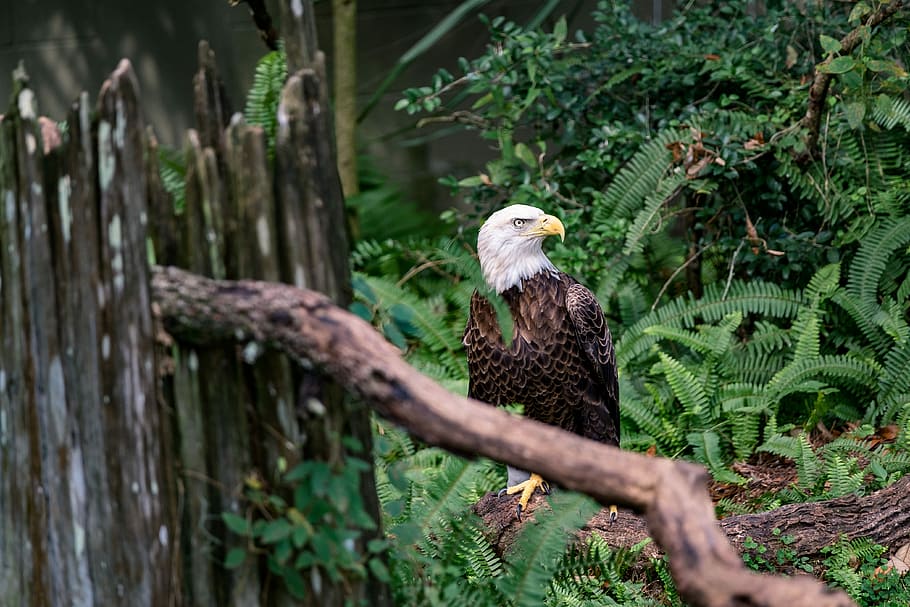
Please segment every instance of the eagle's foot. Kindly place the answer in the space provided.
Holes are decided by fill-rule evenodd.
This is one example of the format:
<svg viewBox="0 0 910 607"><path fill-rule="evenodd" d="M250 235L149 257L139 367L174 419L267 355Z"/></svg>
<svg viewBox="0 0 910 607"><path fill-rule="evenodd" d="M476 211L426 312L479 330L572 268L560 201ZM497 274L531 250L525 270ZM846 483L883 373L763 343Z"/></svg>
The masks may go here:
<svg viewBox="0 0 910 607"><path fill-rule="evenodd" d="M517 517L520 522L522 513L526 510L528 502L534 491L538 489L546 495L550 494L550 485L536 473L532 473L528 479L516 485L502 489L499 493L500 498L503 494L512 495L521 492L521 496L517 506Z"/></svg>
<svg viewBox="0 0 910 607"><path fill-rule="evenodd" d="M612 524L616 521L618 517L618 513L617 506L615 505L610 505L609 507L610 523Z"/></svg>

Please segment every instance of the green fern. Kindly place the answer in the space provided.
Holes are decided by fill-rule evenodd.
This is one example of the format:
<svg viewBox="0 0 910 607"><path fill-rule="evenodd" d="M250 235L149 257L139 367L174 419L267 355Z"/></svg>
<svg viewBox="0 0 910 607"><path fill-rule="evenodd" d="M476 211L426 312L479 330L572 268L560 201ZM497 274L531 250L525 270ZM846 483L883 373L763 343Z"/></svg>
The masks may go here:
<svg viewBox="0 0 910 607"><path fill-rule="evenodd" d="M497 585L504 596L510 597L515 607L536 606L544 604L549 585L557 572L554 565L565 550L570 534L577 530L600 509L595 502L585 495L571 492L558 492L550 498L550 509L538 508L535 512L535 525L526 525L512 549L509 566L509 574L498 578Z"/></svg>
<svg viewBox="0 0 910 607"><path fill-rule="evenodd" d="M175 213L182 213L186 205L185 183L186 175L186 163L182 153L174 149L163 146L158 149L159 165L159 174L164 188L173 199L173 208Z"/></svg>
<svg viewBox="0 0 910 607"><path fill-rule="evenodd" d="M731 314L758 314L765 317L786 319L795 317L803 301L801 294L785 290L774 284L757 281L747 282L733 281L727 291L722 285L714 284L706 287L704 296L697 300L690 297L676 299L648 314L625 331L616 344L618 366L623 368L659 341L659 337L645 333L646 328L657 326L678 327L691 327L697 318L707 322L718 321Z"/></svg>
<svg viewBox="0 0 910 607"><path fill-rule="evenodd" d="M808 359L795 359L786 367L775 374L768 384L767 397L773 404L788 394L804 391L815 392L822 386L813 379L822 376L853 386L870 389L876 385L882 368L874 361L866 361L854 359L846 355L826 355Z"/></svg>
<svg viewBox="0 0 910 607"><path fill-rule="evenodd" d="M873 109L872 115L876 123L887 129L892 129L899 125L906 130L910 130L910 103L906 99L888 96L890 95L881 94L876 99Z"/></svg>
<svg viewBox="0 0 910 607"><path fill-rule="evenodd" d="M895 250L910 243L910 215L899 218L885 218L879 221L876 227L866 235L851 265L847 287L850 294L855 299L857 308L854 313L859 313L858 320L864 328L881 331L883 322L880 314L882 307L879 301L879 285L889 260ZM880 351L883 343L879 341L874 344ZM906 319L902 323L906 327Z"/></svg>
<svg viewBox="0 0 910 607"><path fill-rule="evenodd" d="M694 455L697 460L704 463L717 481L735 484L746 484L746 479L725 467L727 458L723 452L719 435L714 430L704 430L699 432L692 432L687 435L688 442L692 446Z"/></svg>
<svg viewBox="0 0 910 607"><path fill-rule="evenodd" d="M462 347L460 329L445 322L441 300L420 298L389 280L381 278L361 275L357 277L369 290L365 297L388 314L393 323L392 327L416 337L437 359L437 363L447 370L450 378L463 381L467 379L467 366ZM387 335L391 328L385 324Z"/></svg>
<svg viewBox="0 0 910 607"><path fill-rule="evenodd" d="M668 130L660 133L652 140L642 145L638 151L616 175L594 208L594 221L598 224L608 224L619 219L629 218L640 211L645 201L651 199L651 204L663 202L663 198L652 196L657 191L662 189L661 184L667 181L673 162L672 156L667 147L683 138L683 131Z"/></svg>
<svg viewBox="0 0 910 607"><path fill-rule="evenodd" d="M281 93L288 75L286 58L283 41L279 41L279 49L268 53L258 61L254 72L252 85L248 93L245 105L244 114L247 123L262 126L267 138L269 158L274 157L275 138L277 130L277 110L280 100Z"/></svg>

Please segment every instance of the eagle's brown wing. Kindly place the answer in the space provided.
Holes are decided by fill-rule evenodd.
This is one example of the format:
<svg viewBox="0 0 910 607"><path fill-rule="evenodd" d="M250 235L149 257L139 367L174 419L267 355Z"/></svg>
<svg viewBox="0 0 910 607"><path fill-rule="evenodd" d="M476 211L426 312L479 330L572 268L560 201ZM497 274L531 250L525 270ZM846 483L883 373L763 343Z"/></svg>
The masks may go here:
<svg viewBox="0 0 910 607"><path fill-rule="evenodd" d="M494 405L504 405L514 403L517 370L513 364L513 355L503 346L502 335L495 309L487 298L475 291L471 298L469 319L464 332L463 343L466 348L469 371L469 385L468 396Z"/></svg>
<svg viewBox="0 0 910 607"><path fill-rule="evenodd" d="M582 434L589 438L612 444L619 444L620 424L619 414L618 381L614 348L611 335L602 310L593 293L581 284L576 283L569 287L566 296L566 306L569 317L574 326L578 343L584 353L589 370L591 381L584 389L582 401L584 406Z"/></svg>

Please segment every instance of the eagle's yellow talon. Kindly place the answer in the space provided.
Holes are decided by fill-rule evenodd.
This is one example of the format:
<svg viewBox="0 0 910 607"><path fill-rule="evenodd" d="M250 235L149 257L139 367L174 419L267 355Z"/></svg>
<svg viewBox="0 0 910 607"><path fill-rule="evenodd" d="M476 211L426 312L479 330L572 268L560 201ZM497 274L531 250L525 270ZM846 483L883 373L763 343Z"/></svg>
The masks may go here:
<svg viewBox="0 0 910 607"><path fill-rule="evenodd" d="M500 497L504 492L508 495L513 495L520 492L521 494L517 507L518 519L521 520L521 513L527 509L528 502L536 489L540 489L545 495L550 493L549 484L545 481L537 474L531 474L528 479L516 485L506 488L499 493Z"/></svg>

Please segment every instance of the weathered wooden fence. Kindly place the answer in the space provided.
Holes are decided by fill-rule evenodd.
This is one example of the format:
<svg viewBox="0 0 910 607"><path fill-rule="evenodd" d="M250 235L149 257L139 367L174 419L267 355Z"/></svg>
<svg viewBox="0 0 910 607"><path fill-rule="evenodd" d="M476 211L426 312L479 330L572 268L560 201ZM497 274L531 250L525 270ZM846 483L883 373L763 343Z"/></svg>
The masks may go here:
<svg viewBox="0 0 910 607"><path fill-rule="evenodd" d="M186 207L177 213L159 178L156 140L143 123L139 91L130 64L123 60L103 86L95 110L85 94L74 103L63 131L39 116L34 96L20 73L13 107L0 121L0 515L0 605L277 605L291 602L265 568L252 559L231 572L220 565L228 548L239 543L221 524L220 512L243 509L239 496L245 477L254 472L269 482L280 459L318 458L335 462L345 456L338 437L351 434L368 446L370 438L367 411L344 399L340 389L278 354L227 344L201 348L171 342L156 323L149 291L149 257L216 278L259 278L322 290L344 305L349 298L344 206L333 158L323 62L313 46L309 2L302 15L284 9L291 75L282 93L274 168L268 163L264 131L230 115L211 50L202 42L194 89L198 128L186 135ZM307 576L309 604L332 605L369 597L369 604L388 604L386 589L376 581L333 583L314 570ZM378 517L372 475L361 478L368 509Z"/></svg>

